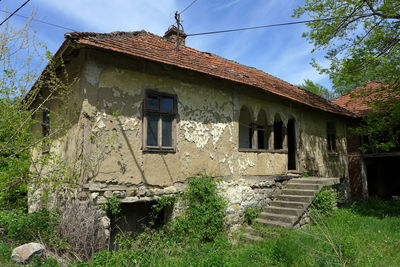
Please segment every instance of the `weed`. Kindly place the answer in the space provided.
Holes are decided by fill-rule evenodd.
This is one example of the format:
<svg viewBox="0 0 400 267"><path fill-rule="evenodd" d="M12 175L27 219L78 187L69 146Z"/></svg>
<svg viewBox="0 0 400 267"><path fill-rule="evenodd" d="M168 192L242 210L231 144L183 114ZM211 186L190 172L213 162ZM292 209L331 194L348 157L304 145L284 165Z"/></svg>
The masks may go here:
<svg viewBox="0 0 400 267"><path fill-rule="evenodd" d="M261 207L247 207L245 210L244 215L245 213L245 222L247 222L249 224L253 224L253 221L259 216L262 211L263 208Z"/></svg>

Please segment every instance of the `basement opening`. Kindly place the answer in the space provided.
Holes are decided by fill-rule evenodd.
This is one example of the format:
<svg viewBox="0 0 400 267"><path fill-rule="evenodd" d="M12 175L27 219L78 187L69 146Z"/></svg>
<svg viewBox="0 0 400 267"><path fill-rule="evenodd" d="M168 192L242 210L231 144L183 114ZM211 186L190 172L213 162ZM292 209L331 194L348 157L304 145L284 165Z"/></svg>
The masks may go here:
<svg viewBox="0 0 400 267"><path fill-rule="evenodd" d="M118 234L126 234L132 236L136 236L143 232L146 227L155 228L163 226L168 220L172 212L172 207L166 207L153 217L152 208L158 201L147 201L131 203L121 203L120 206L121 212L115 215L108 214L109 218L111 218L110 247L109 245L110 250L118 250L118 246L114 244ZM152 219L155 222L152 225Z"/></svg>

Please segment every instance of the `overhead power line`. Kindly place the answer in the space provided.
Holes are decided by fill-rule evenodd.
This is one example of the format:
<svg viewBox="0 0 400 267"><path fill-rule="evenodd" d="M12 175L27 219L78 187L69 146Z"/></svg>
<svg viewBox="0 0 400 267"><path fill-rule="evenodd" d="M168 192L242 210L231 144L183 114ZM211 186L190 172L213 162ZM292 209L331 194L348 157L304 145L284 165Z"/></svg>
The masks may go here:
<svg viewBox="0 0 400 267"><path fill-rule="evenodd" d="M9 19L14 15L27 4L30 0L28 0L25 2L12 13L1 22L0 25L1 26Z"/></svg>
<svg viewBox="0 0 400 267"><path fill-rule="evenodd" d="M70 31L78 31L70 28L55 24L41 20L32 18L32 21L38 22L44 24L55 27L63 29ZM31 19L27 16L19 15L20 14L16 14L14 15L22 18L29 19ZM0 11L4 13L8 13L9 14L10 12L4 10L0 10Z"/></svg>
<svg viewBox="0 0 400 267"><path fill-rule="evenodd" d="M249 27L232 29L215 31L187 34L188 37L191 36L207 35L223 33L233 32L249 30L274 27L291 25L309 23L309 22L326 21L341 18L339 19L348 18L351 16L344 16L342 17L336 17L324 18L320 19L306 20L294 22L290 22L275 24L266 25ZM367 17L373 15L371 12L370 14L368 14L362 15L357 18L360 18Z"/></svg>
<svg viewBox="0 0 400 267"><path fill-rule="evenodd" d="M184 13L187 9L189 9L192 5L198 1L199 0L195 0L192 2L185 8L180 12L178 13L180 14Z"/></svg>

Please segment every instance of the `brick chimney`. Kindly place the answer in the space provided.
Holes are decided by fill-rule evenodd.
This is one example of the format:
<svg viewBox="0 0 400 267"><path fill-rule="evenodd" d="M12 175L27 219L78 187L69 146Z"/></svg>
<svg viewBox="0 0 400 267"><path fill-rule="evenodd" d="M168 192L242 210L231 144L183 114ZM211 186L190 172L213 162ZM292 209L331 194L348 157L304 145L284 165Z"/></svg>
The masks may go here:
<svg viewBox="0 0 400 267"><path fill-rule="evenodd" d="M164 38L172 42L177 43L178 39L178 29L174 26L172 26L165 32L164 37ZM179 30L179 45L181 45L185 46L185 40L187 36L184 32L183 30Z"/></svg>

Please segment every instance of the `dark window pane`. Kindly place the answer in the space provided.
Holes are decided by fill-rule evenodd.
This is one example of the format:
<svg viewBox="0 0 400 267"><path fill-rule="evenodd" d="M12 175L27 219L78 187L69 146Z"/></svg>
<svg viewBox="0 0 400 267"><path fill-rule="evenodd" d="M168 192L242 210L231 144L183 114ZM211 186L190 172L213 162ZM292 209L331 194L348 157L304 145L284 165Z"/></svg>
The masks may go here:
<svg viewBox="0 0 400 267"><path fill-rule="evenodd" d="M258 130L257 134L258 140L258 149L264 149L267 147L265 147L264 128L262 126L258 126Z"/></svg>
<svg viewBox="0 0 400 267"><path fill-rule="evenodd" d="M147 145L150 146L158 146L158 120L159 116L157 115L148 114L147 117Z"/></svg>
<svg viewBox="0 0 400 267"><path fill-rule="evenodd" d="M164 112L173 112L173 107L174 99L169 97L162 97L161 100L161 111Z"/></svg>
<svg viewBox="0 0 400 267"><path fill-rule="evenodd" d="M157 110L158 112L159 108L159 97L157 96L151 95L147 95L146 98L146 109Z"/></svg>
<svg viewBox="0 0 400 267"><path fill-rule="evenodd" d="M162 146L168 147L172 147L172 125L173 117L169 116L163 116L162 119Z"/></svg>
<svg viewBox="0 0 400 267"><path fill-rule="evenodd" d="M42 114L43 115L42 122L42 132L43 136L45 136L49 135L50 131L50 111L48 110L44 110Z"/></svg>

